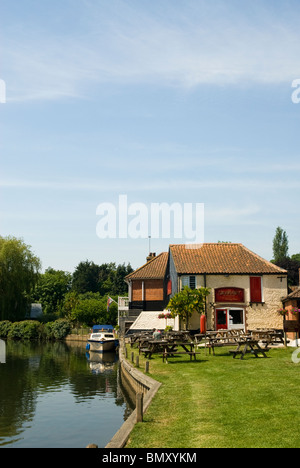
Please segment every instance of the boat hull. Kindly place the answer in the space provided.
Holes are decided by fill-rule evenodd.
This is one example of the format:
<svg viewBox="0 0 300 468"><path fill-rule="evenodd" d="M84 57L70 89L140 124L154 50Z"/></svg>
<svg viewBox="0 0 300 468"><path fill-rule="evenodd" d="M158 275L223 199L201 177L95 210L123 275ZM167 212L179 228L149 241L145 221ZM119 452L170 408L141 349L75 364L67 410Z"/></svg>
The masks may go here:
<svg viewBox="0 0 300 468"><path fill-rule="evenodd" d="M96 341L97 340L88 340L89 348L90 351L99 352L113 351L115 348L115 340Z"/></svg>

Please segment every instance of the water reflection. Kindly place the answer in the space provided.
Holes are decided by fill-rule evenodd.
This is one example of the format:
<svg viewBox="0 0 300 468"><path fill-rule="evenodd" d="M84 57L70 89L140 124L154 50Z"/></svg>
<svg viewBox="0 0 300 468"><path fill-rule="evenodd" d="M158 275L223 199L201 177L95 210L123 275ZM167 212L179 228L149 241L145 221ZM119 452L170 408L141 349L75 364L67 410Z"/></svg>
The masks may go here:
<svg viewBox="0 0 300 468"><path fill-rule="evenodd" d="M15 342L7 342L6 364L0 364L0 446L19 447L83 447L92 442L103 448L132 411L132 405L127 401L120 383L118 358L116 354L95 355L95 353L86 354L84 345L74 346L59 342L55 343L38 344Z"/></svg>
<svg viewBox="0 0 300 468"><path fill-rule="evenodd" d="M89 366L93 374L101 374L113 372L114 366L118 360L118 356L115 352L111 353L109 352L103 353L99 353L92 351L86 352L86 357L89 363Z"/></svg>

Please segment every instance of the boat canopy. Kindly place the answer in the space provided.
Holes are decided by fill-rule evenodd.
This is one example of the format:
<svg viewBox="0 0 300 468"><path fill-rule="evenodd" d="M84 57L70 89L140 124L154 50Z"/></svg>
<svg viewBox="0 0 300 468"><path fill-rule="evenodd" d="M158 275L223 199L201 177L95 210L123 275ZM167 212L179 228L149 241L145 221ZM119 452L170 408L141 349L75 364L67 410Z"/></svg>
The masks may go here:
<svg viewBox="0 0 300 468"><path fill-rule="evenodd" d="M113 332L114 328L112 325L94 325L93 328L93 332L106 331Z"/></svg>

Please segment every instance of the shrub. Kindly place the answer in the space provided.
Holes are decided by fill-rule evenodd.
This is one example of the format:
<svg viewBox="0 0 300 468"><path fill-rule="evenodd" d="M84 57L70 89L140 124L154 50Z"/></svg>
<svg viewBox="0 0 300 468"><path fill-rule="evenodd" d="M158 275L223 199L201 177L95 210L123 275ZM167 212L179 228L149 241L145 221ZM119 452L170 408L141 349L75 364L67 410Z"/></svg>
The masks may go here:
<svg viewBox="0 0 300 468"><path fill-rule="evenodd" d="M39 322L30 320L25 321L17 322L12 323L6 338L13 339L35 340L40 338L42 334L42 328Z"/></svg>
<svg viewBox="0 0 300 468"><path fill-rule="evenodd" d="M3 338L7 338L7 336L11 328L12 324L10 321L6 320L4 321L0 321L0 337Z"/></svg>
<svg viewBox="0 0 300 468"><path fill-rule="evenodd" d="M59 319L55 321L46 323L45 325L45 329L46 337L49 339L56 339L60 340L64 338L69 334L71 330L71 327L70 322L64 319Z"/></svg>

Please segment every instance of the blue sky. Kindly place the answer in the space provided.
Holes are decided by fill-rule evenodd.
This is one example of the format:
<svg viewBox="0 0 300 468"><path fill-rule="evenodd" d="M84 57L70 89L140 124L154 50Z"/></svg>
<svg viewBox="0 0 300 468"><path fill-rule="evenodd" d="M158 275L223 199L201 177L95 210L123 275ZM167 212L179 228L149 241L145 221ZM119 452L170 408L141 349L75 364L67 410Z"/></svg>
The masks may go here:
<svg viewBox="0 0 300 468"><path fill-rule="evenodd" d="M6 102L0 104L0 235L21 237L41 259L44 269L50 266L72 272L80 261L130 263L135 268L144 263L148 250L148 239L99 239L96 234L98 205L105 202L117 205L119 195L126 194L130 203L205 203L204 242L230 241L240 242L267 259L272 259L272 242L277 225L288 231L290 254L300 252L300 223L298 214L300 161L299 152L300 105L292 102L292 81L300 78L300 5L299 1L169 0L44 0L2 0L0 10L0 79L6 83ZM151 239L151 250L158 253L167 250L170 242L185 243L186 239Z"/></svg>

